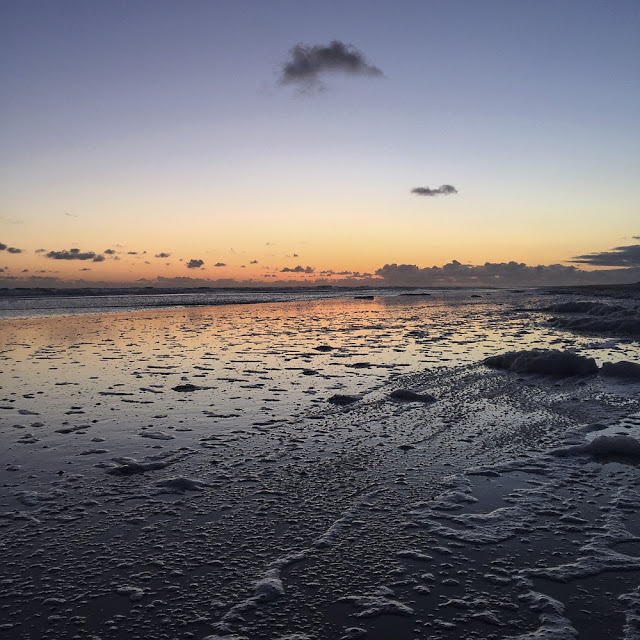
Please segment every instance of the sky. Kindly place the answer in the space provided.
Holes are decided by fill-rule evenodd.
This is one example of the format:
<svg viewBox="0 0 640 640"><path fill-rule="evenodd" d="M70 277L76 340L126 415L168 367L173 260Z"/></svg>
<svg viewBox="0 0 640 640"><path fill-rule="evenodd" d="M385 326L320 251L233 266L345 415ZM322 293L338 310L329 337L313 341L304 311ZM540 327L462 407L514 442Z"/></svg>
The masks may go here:
<svg viewBox="0 0 640 640"><path fill-rule="evenodd" d="M525 284L640 280L640 5L636 0L602 1L326 0L126 0L12 0L0 6L0 287L126 284L148 285L325 283L342 284Z"/></svg>

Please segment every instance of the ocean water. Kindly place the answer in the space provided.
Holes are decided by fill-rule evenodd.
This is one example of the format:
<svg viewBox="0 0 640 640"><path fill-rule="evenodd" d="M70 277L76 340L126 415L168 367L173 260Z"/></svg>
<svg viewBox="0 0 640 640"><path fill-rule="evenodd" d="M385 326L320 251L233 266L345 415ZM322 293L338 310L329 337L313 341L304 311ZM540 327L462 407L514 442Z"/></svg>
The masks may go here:
<svg viewBox="0 0 640 640"><path fill-rule="evenodd" d="M270 303L340 298L383 297L395 295L420 295L430 290L376 289L337 289L329 287L293 287L282 289L261 289L241 288L194 290L181 290L171 289L163 290L147 288L69 290L16 289L0 291L0 317L22 317L108 313L122 311L133 311L150 308L190 307Z"/></svg>
<svg viewBox="0 0 640 640"><path fill-rule="evenodd" d="M634 332L638 300L534 291L357 291L321 291L18 297L2 299L0 346L3 376L0 403L0 553L9 560L0 566L0 629L7 638L388 638L539 637L632 637L640 596L640 479L635 442L640 448L640 383L633 376L567 375L493 370L481 364L486 357L510 351L549 349L594 358L595 363L640 363L640 345ZM397 389L418 393L416 402L392 398ZM557 306L577 300L585 304L576 312Z"/></svg>

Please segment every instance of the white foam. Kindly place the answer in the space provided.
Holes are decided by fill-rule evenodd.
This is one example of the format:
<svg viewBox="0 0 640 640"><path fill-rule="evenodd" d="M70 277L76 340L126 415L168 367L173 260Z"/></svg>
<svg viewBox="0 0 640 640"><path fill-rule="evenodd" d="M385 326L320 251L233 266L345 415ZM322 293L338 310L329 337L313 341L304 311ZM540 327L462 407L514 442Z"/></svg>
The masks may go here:
<svg viewBox="0 0 640 640"><path fill-rule="evenodd" d="M370 594L354 595L341 598L342 601L352 602L354 606L362 608L362 610L352 615L361 618L376 617L382 615L413 616L415 612L411 607L389 597L393 595L393 591L386 587L380 587Z"/></svg>
<svg viewBox="0 0 640 640"><path fill-rule="evenodd" d="M597 372L598 366L593 358L581 356L572 352L565 352L551 349L549 350L536 349L514 352L508 352L500 355L487 358L483 361L485 365L492 368L503 369L518 373L532 373L546 375L583 375Z"/></svg>
<svg viewBox="0 0 640 640"><path fill-rule="evenodd" d="M525 602L530 605L531 609L538 612L541 625L538 629L529 633L522 634L515 636L508 636L513 640L575 640L578 636L577 632L570 622L564 615L564 606L558 601L542 593L531 591L520 598Z"/></svg>
<svg viewBox="0 0 640 640"><path fill-rule="evenodd" d="M156 486L163 487L168 490L175 493L184 493L187 491L201 491L209 485L201 481L180 476L167 479L156 482Z"/></svg>
<svg viewBox="0 0 640 640"><path fill-rule="evenodd" d="M607 362L603 363L601 370L601 375L606 376L623 378L628 379L640 379L640 364L629 361L621 361L615 363Z"/></svg>
<svg viewBox="0 0 640 640"><path fill-rule="evenodd" d="M624 636L622 640L640 640L640 585L632 592L619 596L618 600L626 606L625 617Z"/></svg>
<svg viewBox="0 0 640 640"><path fill-rule="evenodd" d="M281 579L278 577L280 572L274 569L268 572L267 576L266 576L254 584L254 589L256 597L260 602L270 602L284 595L285 591Z"/></svg>

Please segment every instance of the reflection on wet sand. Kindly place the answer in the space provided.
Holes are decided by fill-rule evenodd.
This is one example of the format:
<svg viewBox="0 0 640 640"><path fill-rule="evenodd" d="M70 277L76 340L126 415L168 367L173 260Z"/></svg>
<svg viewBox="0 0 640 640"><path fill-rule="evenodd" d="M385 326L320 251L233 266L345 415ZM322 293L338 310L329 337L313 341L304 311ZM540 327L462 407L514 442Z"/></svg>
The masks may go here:
<svg viewBox="0 0 640 640"><path fill-rule="evenodd" d="M300 638L355 637L402 637L513 637L519 630L540 628L527 567L533 557L541 568L553 566L548 537L569 564L599 525L640 533L623 515L633 496L616 494L622 483L638 486L637 468L628 464L612 471L596 462L577 465L574 458L550 458L544 454L587 421L601 421L631 434L638 427L637 383L598 376L543 379L490 370L477 363L489 355L535 347L577 350L599 361L638 360L638 342L567 333L523 309L549 300L494 291L473 299L466 294L147 310L119 313L2 320L1 468L3 475L0 516L4 562L0 576L6 638L102 637L201 638L214 633L221 637L282 638L297 631ZM632 600L633 573L602 590ZM498 531L500 507L509 507L509 537ZM592 483L603 488L597 504L582 505ZM546 513L538 500L544 493L562 497ZM616 504L615 522L605 514L607 503ZM509 589L521 597L507 607ZM551 602L561 628L564 613ZM351 398L348 403L329 402L337 396Z"/></svg>

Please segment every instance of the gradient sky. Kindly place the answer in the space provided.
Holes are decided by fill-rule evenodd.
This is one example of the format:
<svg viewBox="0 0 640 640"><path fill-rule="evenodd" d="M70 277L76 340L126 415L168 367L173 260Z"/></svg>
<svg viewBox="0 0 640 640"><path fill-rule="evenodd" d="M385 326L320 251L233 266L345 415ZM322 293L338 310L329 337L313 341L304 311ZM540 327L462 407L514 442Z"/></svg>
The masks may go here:
<svg viewBox="0 0 640 640"><path fill-rule="evenodd" d="M374 273L386 264L441 266L454 260L470 265L515 261L534 265L567 264L577 256L600 256L618 246L626 261L587 259L579 267L640 267L637 249L640 224L640 3L631 1L430 1L180 0L15 1L3 2L0 15L1 82L0 261L4 286L63 281L168 281L172 278L281 280L325 278L328 272ZM326 46L334 40L353 46L384 75L321 73L322 86L280 82L282 69L296 43ZM453 184L456 194L423 196L410 193L416 187L435 188ZM106 259L59 259L73 249Z"/></svg>

